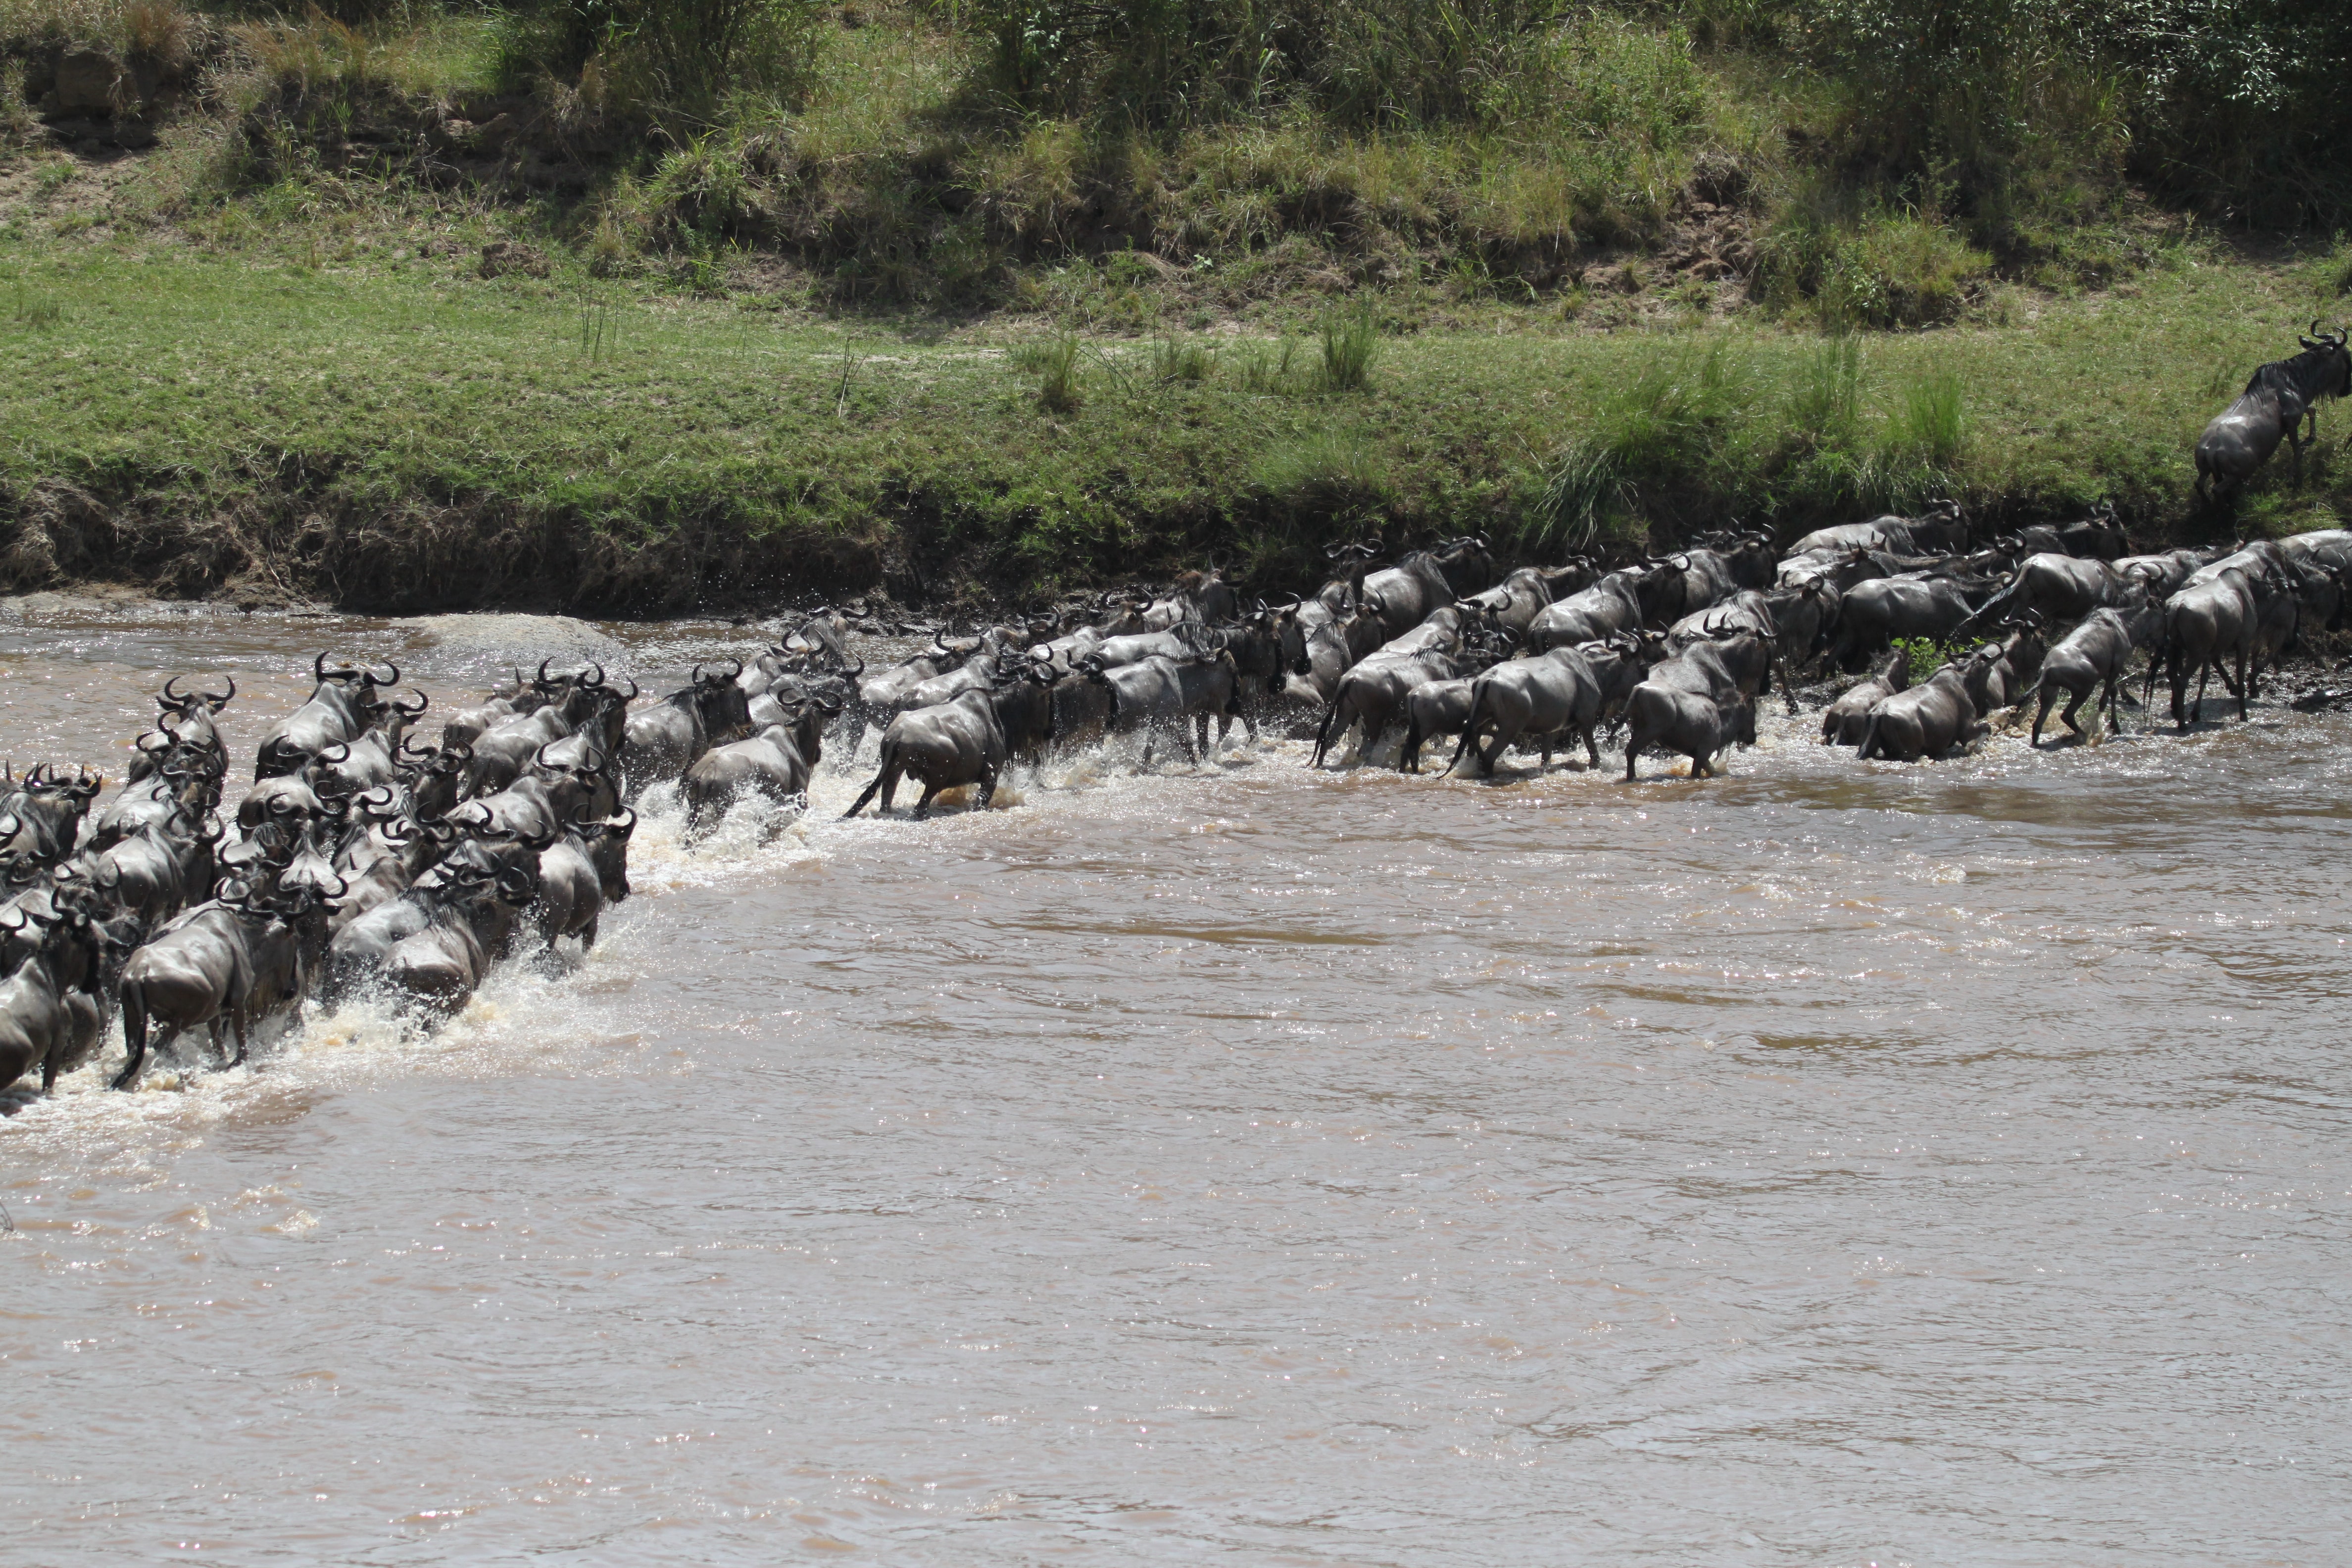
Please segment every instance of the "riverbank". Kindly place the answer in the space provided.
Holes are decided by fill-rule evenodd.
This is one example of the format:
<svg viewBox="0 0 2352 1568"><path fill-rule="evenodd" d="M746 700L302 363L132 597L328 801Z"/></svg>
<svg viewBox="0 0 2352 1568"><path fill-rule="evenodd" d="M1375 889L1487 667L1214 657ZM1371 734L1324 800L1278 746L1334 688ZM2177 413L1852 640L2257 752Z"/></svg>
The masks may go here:
<svg viewBox="0 0 2352 1568"><path fill-rule="evenodd" d="M1330 539L1377 531L1392 543L1478 529L1528 559L1614 540L1658 544L1737 519L1790 532L1948 492L1992 521L2062 516L2110 498L2146 543L2330 526L2352 514L2352 468L2332 409L2297 488L2284 456L2234 510L2196 506L2189 445L2258 361L2284 353L2340 279L2316 254L2240 255L2215 244L2177 244L2129 284L2071 297L2018 291L2000 322L1840 337L1701 314L1612 331L1561 321L1556 311L1498 312L1472 330L1398 331L1375 297L1331 334L1065 335L1036 316L851 318L486 269L479 251L409 251L310 264L209 255L130 234L78 243L1 243L0 340L17 371L0 392L0 592L109 583L158 595L399 612L499 606L613 615L735 609L876 589L906 603L1029 598L1223 560L1270 592L1297 585Z"/></svg>

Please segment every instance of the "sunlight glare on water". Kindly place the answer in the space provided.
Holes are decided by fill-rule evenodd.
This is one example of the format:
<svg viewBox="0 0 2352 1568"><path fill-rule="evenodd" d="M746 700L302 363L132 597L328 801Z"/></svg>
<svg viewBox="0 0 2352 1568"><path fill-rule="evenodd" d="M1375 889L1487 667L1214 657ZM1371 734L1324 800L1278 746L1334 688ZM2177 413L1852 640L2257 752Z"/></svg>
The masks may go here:
<svg viewBox="0 0 2352 1568"><path fill-rule="evenodd" d="M1299 742L1234 742L1199 769L1087 754L1013 777L990 811L837 821L868 773L828 765L801 815L746 805L690 847L671 791L648 798L625 904L587 958L508 963L446 1028L424 1036L363 999L214 1071L194 1048L129 1095L106 1090L102 1060L1 1128L10 1561L771 1563L830 1558L943 1565L1064 1559L1418 1564L2333 1563L2352 1498L2344 1442L2347 1299L2347 722L2259 709L2253 721L2029 752L2021 734L1938 766L1860 765L1778 708L1721 781L1558 771L1472 783L1365 768L1310 775ZM659 692L752 634L723 626L589 627L504 616L408 623L32 603L0 610L0 753L118 767L164 674L235 672L234 755L306 694L311 653L395 659L445 707L537 651L606 658Z"/></svg>

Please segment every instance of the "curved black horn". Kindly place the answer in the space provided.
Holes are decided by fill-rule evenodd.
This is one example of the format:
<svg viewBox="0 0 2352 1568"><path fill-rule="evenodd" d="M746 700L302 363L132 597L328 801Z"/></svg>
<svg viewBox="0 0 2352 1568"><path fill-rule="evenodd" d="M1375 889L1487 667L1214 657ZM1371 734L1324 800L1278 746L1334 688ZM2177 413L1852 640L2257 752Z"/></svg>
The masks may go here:
<svg viewBox="0 0 2352 1568"><path fill-rule="evenodd" d="M395 686L400 682L401 677L400 670L396 664L387 662L384 668L390 671L388 678L379 679L373 676L372 670L364 673L363 678L369 685L376 687L385 687Z"/></svg>
<svg viewBox="0 0 2352 1568"><path fill-rule="evenodd" d="M232 674L227 679L227 690L217 694L208 691L202 692L202 696L216 711L228 704L236 694L236 684Z"/></svg>
<svg viewBox="0 0 2352 1568"><path fill-rule="evenodd" d="M167 679L158 705L173 707L180 707L185 705L190 700L176 693L174 689L181 677L174 675Z"/></svg>
<svg viewBox="0 0 2352 1568"><path fill-rule="evenodd" d="M549 669L552 658L543 658L534 680L534 685L542 686L549 684Z"/></svg>
<svg viewBox="0 0 2352 1568"><path fill-rule="evenodd" d="M314 675L317 680L323 682L327 678L324 662L325 655L322 649L314 659Z"/></svg>

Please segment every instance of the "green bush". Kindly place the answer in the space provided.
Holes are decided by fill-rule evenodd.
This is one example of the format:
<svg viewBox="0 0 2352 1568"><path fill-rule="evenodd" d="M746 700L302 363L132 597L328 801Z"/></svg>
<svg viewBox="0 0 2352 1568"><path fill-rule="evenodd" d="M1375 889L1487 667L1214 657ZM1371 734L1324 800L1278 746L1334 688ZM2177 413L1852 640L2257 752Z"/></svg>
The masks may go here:
<svg viewBox="0 0 2352 1568"><path fill-rule="evenodd" d="M805 88L815 62L828 8L815 0L534 0L501 16L492 40L493 78L501 88L516 91L550 78L617 107L709 122L731 99L793 98Z"/></svg>
<svg viewBox="0 0 2352 1568"><path fill-rule="evenodd" d="M1969 300L1971 287L1992 271L1992 258L1968 244L1947 225L1918 216L1870 210L1841 215L1836 198L1793 201L1759 244L1753 286L1758 297L1781 309L1807 311L1832 328L1896 329L1942 324L1957 318Z"/></svg>
<svg viewBox="0 0 2352 1568"><path fill-rule="evenodd" d="M934 7L987 40L987 85L1025 110L1088 111L1101 107L1149 125L1203 123L1301 98L1351 125L1409 125L1475 119L1491 89L1515 71L1527 42L1569 11L1562 0L1136 0L1115 7L1088 0L946 0Z"/></svg>

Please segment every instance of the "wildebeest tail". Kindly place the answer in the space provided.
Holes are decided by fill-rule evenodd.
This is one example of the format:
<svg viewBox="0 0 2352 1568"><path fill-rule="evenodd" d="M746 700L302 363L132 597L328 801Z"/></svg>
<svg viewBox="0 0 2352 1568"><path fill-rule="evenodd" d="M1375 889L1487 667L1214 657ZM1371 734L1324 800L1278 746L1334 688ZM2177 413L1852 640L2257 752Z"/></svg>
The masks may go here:
<svg viewBox="0 0 2352 1568"><path fill-rule="evenodd" d="M1308 766L1319 766L1323 760L1334 721L1339 710L1339 700L1336 693L1326 710L1318 729L1315 750Z"/></svg>
<svg viewBox="0 0 2352 1568"><path fill-rule="evenodd" d="M1857 760L1869 760L1874 755L1878 748L1878 734L1881 720L1877 711L1873 711L1867 718L1864 733L1857 752Z"/></svg>
<svg viewBox="0 0 2352 1568"><path fill-rule="evenodd" d="M148 1016L142 982L127 978L121 984L119 996L127 1057L125 1068L113 1081L116 1088L126 1088L143 1061L147 1047Z"/></svg>
<svg viewBox="0 0 2352 1568"><path fill-rule="evenodd" d="M1446 770L1450 773L1459 763L1477 732L1481 714L1486 703L1490 690L1490 681L1482 675L1475 680L1462 734Z"/></svg>
<svg viewBox="0 0 2352 1568"><path fill-rule="evenodd" d="M856 817L878 794L885 781L893 775L898 766L897 749L887 733L879 749L877 773L843 816L843 820Z"/></svg>

